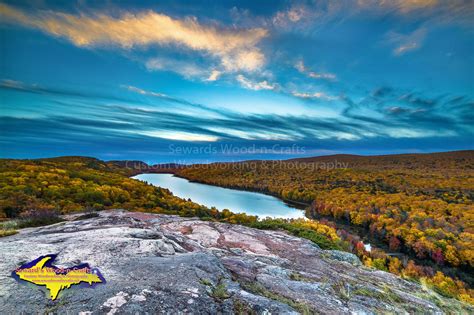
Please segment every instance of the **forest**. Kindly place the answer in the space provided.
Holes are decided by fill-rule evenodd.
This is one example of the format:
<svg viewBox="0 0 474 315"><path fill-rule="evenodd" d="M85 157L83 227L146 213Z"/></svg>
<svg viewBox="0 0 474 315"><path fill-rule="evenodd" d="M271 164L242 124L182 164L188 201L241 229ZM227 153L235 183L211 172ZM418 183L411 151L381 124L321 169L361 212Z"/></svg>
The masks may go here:
<svg viewBox="0 0 474 315"><path fill-rule="evenodd" d="M333 228L315 221L295 220L296 221L267 219L258 221L256 216L233 213L227 209L219 211L215 208L210 208L176 197L168 190L130 178L137 171L123 166L126 164L115 161L104 162L97 159L85 157L61 157L59 158L32 160L18 160L6 159L0 160L0 236L7 236L13 234L16 228L54 223L60 220L59 215L75 212L85 212L89 214L99 210L114 209L171 214L189 217L198 217L204 220L213 220L235 224L241 224L263 229L283 229L292 234L307 238L326 249L342 249L344 245Z"/></svg>
<svg viewBox="0 0 474 315"><path fill-rule="evenodd" d="M0 237L14 234L16 228L52 223L60 220L59 214L82 211L89 212L114 208L185 216L249 226L262 229L282 229L294 235L309 239L324 249L339 249L356 253L367 266L391 272L431 287L441 294L474 304L474 295L472 275L474 263L474 210L472 202L474 194L474 155L472 151L435 155L388 157L366 157L339 156L282 161L277 163L266 161L180 166L170 171L191 180L216 185L262 192L287 200L305 204L308 220L260 219L244 214L236 214L226 209L209 208L174 196L170 191L130 178L138 172L127 164L114 161L107 162L85 157L67 157L32 160L0 159L0 222ZM368 252L357 235L338 227L337 222L359 227L385 243L387 250L377 248ZM342 160L348 167L331 169L324 168L330 160ZM392 253L403 253L412 259L403 258Z"/></svg>
<svg viewBox="0 0 474 315"><path fill-rule="evenodd" d="M179 168L177 174L192 181L232 188L256 191L274 195L284 200L307 204L307 217L334 226L325 218L359 227L386 244L387 252L380 249L367 252L357 237L340 228L337 233L349 245L348 249L357 254L366 265L430 283L446 295L457 296L464 300L472 302L474 296L472 291L474 263L474 151L460 151L446 153L397 155L373 157L342 155L280 161L253 161L233 163L216 163L208 165L195 165ZM404 253L413 259L399 260L397 253ZM341 165L345 167L327 169L329 165Z"/></svg>

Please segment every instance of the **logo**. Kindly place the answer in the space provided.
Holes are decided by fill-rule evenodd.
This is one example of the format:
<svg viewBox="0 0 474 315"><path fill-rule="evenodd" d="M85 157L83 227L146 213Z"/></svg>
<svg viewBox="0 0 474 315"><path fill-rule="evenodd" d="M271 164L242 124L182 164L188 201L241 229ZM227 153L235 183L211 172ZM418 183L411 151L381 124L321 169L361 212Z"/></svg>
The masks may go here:
<svg viewBox="0 0 474 315"><path fill-rule="evenodd" d="M93 287L98 284L105 284L106 282L100 271L96 268L91 268L88 263L66 268L57 267L52 264L58 255L54 254L50 254L38 258L21 266L12 272L11 276L19 282L25 282L40 286L44 286L49 292L49 296L52 300L56 300L59 294L63 289L67 289L72 286L85 287Z"/></svg>

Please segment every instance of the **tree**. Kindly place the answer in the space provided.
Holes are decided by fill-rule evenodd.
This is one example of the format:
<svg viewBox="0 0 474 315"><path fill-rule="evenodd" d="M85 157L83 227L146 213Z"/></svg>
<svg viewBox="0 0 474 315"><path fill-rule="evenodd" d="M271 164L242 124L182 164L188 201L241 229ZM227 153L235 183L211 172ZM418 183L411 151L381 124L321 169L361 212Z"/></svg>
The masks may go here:
<svg viewBox="0 0 474 315"><path fill-rule="evenodd" d="M389 249L392 251L396 252L400 249L400 245L401 243L397 237L396 236L392 236L389 241Z"/></svg>

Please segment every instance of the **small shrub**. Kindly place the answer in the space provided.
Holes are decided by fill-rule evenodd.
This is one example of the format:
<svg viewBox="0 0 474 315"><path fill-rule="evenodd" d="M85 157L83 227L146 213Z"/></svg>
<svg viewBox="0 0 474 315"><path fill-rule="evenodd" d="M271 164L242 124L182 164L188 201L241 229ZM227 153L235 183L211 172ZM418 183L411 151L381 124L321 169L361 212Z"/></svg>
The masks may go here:
<svg viewBox="0 0 474 315"><path fill-rule="evenodd" d="M19 233L15 230L1 230L0 228L0 237L4 237L16 234L17 233Z"/></svg>
<svg viewBox="0 0 474 315"><path fill-rule="evenodd" d="M99 214L96 212L90 212L79 216L74 219L74 221L84 220L87 219L99 217Z"/></svg>
<svg viewBox="0 0 474 315"><path fill-rule="evenodd" d="M314 311L310 309L308 305L302 302L296 301L279 294L271 291L267 289L260 284L255 282L244 282L240 283L241 287L245 290L254 294L264 296L268 298L288 305L295 309L304 315L314 314Z"/></svg>
<svg viewBox="0 0 474 315"><path fill-rule="evenodd" d="M240 315L254 315L259 314L251 308L248 304L243 301L239 300L235 300L234 303L234 313Z"/></svg>
<svg viewBox="0 0 474 315"><path fill-rule="evenodd" d="M225 283L224 283L221 281L219 281L219 282L212 290L211 296L216 299L219 300L223 300L229 298L230 296L229 292L227 290Z"/></svg>
<svg viewBox="0 0 474 315"><path fill-rule="evenodd" d="M200 283L206 286L212 286L212 282L208 279L202 278L204 279L200 279Z"/></svg>
<svg viewBox="0 0 474 315"><path fill-rule="evenodd" d="M338 297L342 300L347 302L348 301L350 300L351 296L351 292L350 285L342 281L340 281L333 284L333 288Z"/></svg>
<svg viewBox="0 0 474 315"><path fill-rule="evenodd" d="M20 215L20 219L18 222L18 228L35 227L53 224L63 221L56 210L30 210L25 212Z"/></svg>

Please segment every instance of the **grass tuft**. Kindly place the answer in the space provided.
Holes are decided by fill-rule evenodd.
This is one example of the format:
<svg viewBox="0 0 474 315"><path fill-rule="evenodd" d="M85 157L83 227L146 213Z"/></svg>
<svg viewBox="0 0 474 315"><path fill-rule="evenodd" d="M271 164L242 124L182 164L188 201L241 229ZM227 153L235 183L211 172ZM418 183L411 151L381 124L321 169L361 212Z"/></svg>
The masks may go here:
<svg viewBox="0 0 474 315"><path fill-rule="evenodd" d="M247 282L245 283L241 283L242 288L257 295L263 296L268 298L288 305L304 315L314 314L314 313L307 304L301 302L295 301L291 299L269 290L257 283L251 283Z"/></svg>

